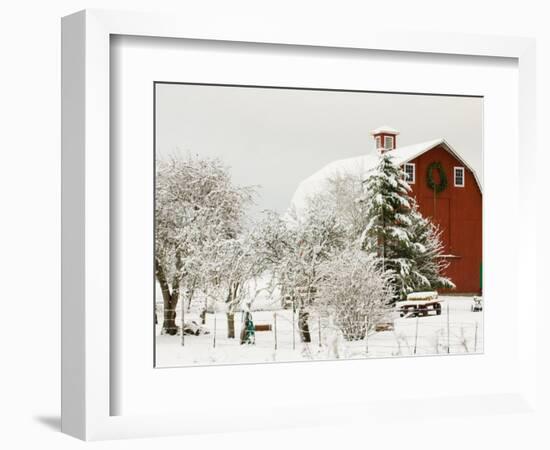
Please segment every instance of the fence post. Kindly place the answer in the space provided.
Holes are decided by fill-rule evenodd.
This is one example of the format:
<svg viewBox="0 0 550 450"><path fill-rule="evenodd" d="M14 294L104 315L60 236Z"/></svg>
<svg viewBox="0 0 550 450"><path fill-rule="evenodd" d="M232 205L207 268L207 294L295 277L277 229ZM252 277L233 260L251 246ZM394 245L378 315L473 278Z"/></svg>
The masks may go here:
<svg viewBox="0 0 550 450"><path fill-rule="evenodd" d="M273 313L274 325L274 350L277 350L277 316L276 312Z"/></svg>
<svg viewBox="0 0 550 450"><path fill-rule="evenodd" d="M185 315L184 310L185 312L185 300L186 299L182 298L181 305L181 345L184 346L185 342L184 323Z"/></svg>
<svg viewBox="0 0 550 450"><path fill-rule="evenodd" d="M449 305L449 301L447 298L447 344L448 350L447 352L449 355L450 351L450 319L449 312L450 310Z"/></svg>
<svg viewBox="0 0 550 450"><path fill-rule="evenodd" d="M322 347L322 343L321 326L321 316L319 313L318 320L318 325L319 331L318 329L319 344L320 349Z"/></svg>
<svg viewBox="0 0 550 450"><path fill-rule="evenodd" d="M478 352L477 351L477 347L478 331L478 323L476 320L475 327L474 345L474 353Z"/></svg>
<svg viewBox="0 0 550 450"><path fill-rule="evenodd" d="M213 344L213 348L217 347L216 346L216 333L217 319L216 308L214 308L214 321Z"/></svg>
<svg viewBox="0 0 550 450"><path fill-rule="evenodd" d="M292 347L294 351L295 349L295 301L293 297L292 312Z"/></svg>
<svg viewBox="0 0 550 450"><path fill-rule="evenodd" d="M365 346L366 351L366 355L368 355L369 351L368 333L369 329L368 322L368 316L366 316L365 319L365 342L366 348Z"/></svg>
<svg viewBox="0 0 550 450"><path fill-rule="evenodd" d="M417 341L418 337L419 319L419 315L417 315L416 318L416 325L415 334L414 347L413 354L416 355L417 351Z"/></svg>

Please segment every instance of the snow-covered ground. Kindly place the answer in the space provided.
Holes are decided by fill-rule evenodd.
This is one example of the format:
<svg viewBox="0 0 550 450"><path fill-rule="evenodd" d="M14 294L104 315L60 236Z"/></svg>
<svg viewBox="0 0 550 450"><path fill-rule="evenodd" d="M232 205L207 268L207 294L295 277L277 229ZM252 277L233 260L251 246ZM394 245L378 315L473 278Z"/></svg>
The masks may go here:
<svg viewBox="0 0 550 450"><path fill-rule="evenodd" d="M325 320L313 315L309 319L312 342L307 344L300 342L296 314L293 327L293 314L291 310L285 309L253 311L254 324L271 324L273 331L257 332L255 345L240 345L241 313L235 315L236 339L228 339L226 317L224 312L206 314L206 326L211 333L199 336L185 335L183 347L181 336L161 335L162 315L156 330L156 367L273 362L403 356L468 353L479 353L483 351L483 312L471 312L472 297L442 296L442 314L416 318L400 318L397 314L394 319L394 330L371 333L366 340L348 342L343 339L340 332ZM197 313L192 312L185 315L185 321L194 320L201 323Z"/></svg>

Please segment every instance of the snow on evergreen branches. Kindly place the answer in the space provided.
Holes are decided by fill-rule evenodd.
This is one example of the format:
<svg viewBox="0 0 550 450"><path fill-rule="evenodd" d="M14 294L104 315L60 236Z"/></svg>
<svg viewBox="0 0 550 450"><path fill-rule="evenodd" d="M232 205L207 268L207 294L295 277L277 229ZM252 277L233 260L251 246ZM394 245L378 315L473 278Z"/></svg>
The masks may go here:
<svg viewBox="0 0 550 450"><path fill-rule="evenodd" d="M381 155L378 165L369 175L365 183L365 193L363 199L366 205L367 224L360 238L361 248L378 258L379 263L383 269L391 273L396 297L403 298L410 292L423 289L450 288L454 287L451 281L441 275L446 265L442 258L443 248L439 232L429 220L420 214L417 203L410 194L410 186L405 182L402 169L394 163L390 152Z"/></svg>

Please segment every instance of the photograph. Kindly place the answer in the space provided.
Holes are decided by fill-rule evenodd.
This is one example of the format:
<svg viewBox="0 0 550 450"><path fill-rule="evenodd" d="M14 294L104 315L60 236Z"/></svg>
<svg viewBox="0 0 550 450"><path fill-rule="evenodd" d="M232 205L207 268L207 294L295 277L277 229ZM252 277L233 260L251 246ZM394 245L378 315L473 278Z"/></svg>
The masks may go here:
<svg viewBox="0 0 550 450"><path fill-rule="evenodd" d="M154 265L155 290L152 301L155 344L153 359L156 368L440 355L482 354L484 347L483 307L483 97L293 87L207 84L160 81L154 82Z"/></svg>

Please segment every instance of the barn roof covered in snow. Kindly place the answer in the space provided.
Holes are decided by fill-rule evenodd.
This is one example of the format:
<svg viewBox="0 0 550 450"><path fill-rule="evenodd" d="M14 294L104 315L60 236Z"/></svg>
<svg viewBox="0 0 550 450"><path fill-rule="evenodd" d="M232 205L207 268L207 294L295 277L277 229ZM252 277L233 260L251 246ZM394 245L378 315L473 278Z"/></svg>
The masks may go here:
<svg viewBox="0 0 550 450"><path fill-rule="evenodd" d="M366 179L370 171L375 168L380 158L376 152L355 157L335 161L328 164L301 182L298 186L291 200L291 206L298 211L302 211L306 206L308 198L325 189L327 181L332 178L345 175L356 175ZM441 138L417 144L407 146L399 147L389 152L393 157L396 164L401 165L406 163L416 158L422 154L440 145L441 145L456 158L464 164L473 174L478 186L481 192L482 188L478 175L475 171L444 139Z"/></svg>

